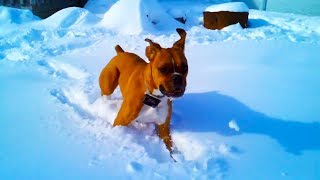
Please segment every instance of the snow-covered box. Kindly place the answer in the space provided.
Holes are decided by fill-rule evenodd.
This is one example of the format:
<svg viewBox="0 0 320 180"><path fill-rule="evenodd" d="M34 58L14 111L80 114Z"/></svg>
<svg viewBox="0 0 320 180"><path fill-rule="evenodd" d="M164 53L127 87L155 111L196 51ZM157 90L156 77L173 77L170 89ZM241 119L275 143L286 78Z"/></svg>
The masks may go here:
<svg viewBox="0 0 320 180"><path fill-rule="evenodd" d="M233 2L229 3L226 3L215 5L210 6L203 11L204 17L204 26L209 29L219 29L219 30L227 26L234 24L240 23L240 24L243 28L247 28L248 26L248 21L249 9L247 5L245 3L241 2Z"/></svg>

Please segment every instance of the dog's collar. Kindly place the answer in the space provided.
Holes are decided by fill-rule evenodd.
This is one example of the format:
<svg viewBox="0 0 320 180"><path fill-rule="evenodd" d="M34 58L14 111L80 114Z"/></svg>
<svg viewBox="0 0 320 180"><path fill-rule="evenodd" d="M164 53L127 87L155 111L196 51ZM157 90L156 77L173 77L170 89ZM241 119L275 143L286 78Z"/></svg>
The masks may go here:
<svg viewBox="0 0 320 180"><path fill-rule="evenodd" d="M144 104L149 106L153 108L154 108L158 107L159 103L160 103L162 98L166 96L162 94L158 89L154 89L153 92L150 91L146 83L147 82L144 82L146 87L146 90L143 101Z"/></svg>

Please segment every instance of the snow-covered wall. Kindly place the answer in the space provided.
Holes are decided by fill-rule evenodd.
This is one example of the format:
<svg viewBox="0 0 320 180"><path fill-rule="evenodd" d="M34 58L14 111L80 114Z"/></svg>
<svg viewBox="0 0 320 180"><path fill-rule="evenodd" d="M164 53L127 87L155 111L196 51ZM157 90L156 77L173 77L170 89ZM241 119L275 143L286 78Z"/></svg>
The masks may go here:
<svg viewBox="0 0 320 180"><path fill-rule="evenodd" d="M318 0L268 0L267 6L267 10L269 11L286 12L293 13L297 13L307 15L320 16L320 1Z"/></svg>
<svg viewBox="0 0 320 180"><path fill-rule="evenodd" d="M231 1L238 2L245 2L251 10L252 9L263 9L263 8L264 1L268 1L267 2L266 10L269 11L283 12L292 13L297 13L306 15L319 16L320 16L320 1L318 0L233 0Z"/></svg>

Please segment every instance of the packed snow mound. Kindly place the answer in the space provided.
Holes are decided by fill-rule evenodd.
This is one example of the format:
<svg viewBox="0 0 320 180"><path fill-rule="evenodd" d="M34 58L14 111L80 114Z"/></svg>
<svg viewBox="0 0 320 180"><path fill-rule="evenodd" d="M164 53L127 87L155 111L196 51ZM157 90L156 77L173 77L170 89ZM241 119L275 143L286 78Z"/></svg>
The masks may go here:
<svg viewBox="0 0 320 180"><path fill-rule="evenodd" d="M159 4L157 0L151 0L147 1L139 0L120 0L112 6L108 12L106 12L102 21L102 25L123 34L139 34L143 32L154 32L155 29L159 31L173 30L179 27L183 27L183 25L174 19L165 12Z"/></svg>
<svg viewBox="0 0 320 180"><path fill-rule="evenodd" d="M41 19L33 14L30 10L23 10L19 9L0 6L0 23L1 25L10 24L16 24L27 23L33 21Z"/></svg>
<svg viewBox="0 0 320 180"><path fill-rule="evenodd" d="M212 6L210 5L216 4L227 3L231 1L232 0L199 0L201 1L187 0L182 1L180 0L176 1L168 0L159 0L160 5L166 10L168 14L174 18L185 21L185 24L187 28L191 28L194 26L202 25L203 23L203 13L207 7Z"/></svg>
<svg viewBox="0 0 320 180"><path fill-rule="evenodd" d="M84 7L84 9L86 9L90 11L91 13L95 14L100 17L102 18L103 16L117 0L89 0Z"/></svg>
<svg viewBox="0 0 320 180"><path fill-rule="evenodd" d="M95 24L101 20L101 19L91 13L87 10L82 8L74 7L69 7L71 8L66 8L59 11L47 18L40 22L42 24L56 28L67 28L76 26L77 27L83 27L87 25L91 25Z"/></svg>
<svg viewBox="0 0 320 180"><path fill-rule="evenodd" d="M144 30L142 29L148 29L152 28L151 24L148 21L146 16L141 15L140 4L140 0L120 0L112 6L108 12L106 12L102 21L102 25L106 27L114 30L124 34L138 34ZM123 12L121 13L118 12Z"/></svg>
<svg viewBox="0 0 320 180"><path fill-rule="evenodd" d="M222 11L237 12L249 12L249 8L248 7L245 3L241 2L229 2L231 3L226 3L215 5L210 6L204 10L207 12L218 12Z"/></svg>
<svg viewBox="0 0 320 180"><path fill-rule="evenodd" d="M142 1L141 5L145 15L148 17L149 21L156 25L156 28L159 30L174 30L178 27L182 27L183 25L179 22L172 18L162 7L158 2L157 0L150 0L146 1Z"/></svg>

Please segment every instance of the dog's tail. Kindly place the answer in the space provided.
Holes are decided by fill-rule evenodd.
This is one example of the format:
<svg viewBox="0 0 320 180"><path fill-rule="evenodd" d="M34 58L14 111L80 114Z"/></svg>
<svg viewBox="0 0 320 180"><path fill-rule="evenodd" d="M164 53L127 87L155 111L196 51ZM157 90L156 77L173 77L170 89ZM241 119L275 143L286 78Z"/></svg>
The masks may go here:
<svg viewBox="0 0 320 180"><path fill-rule="evenodd" d="M117 53L118 54L124 52L124 51L118 44L115 48L115 49Z"/></svg>

